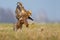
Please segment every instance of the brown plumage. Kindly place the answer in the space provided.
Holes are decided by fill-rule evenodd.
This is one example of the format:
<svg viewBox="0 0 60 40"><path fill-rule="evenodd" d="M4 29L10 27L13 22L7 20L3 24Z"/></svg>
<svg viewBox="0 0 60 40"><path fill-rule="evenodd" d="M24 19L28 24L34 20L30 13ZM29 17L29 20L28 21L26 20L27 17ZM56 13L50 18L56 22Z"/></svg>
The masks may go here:
<svg viewBox="0 0 60 40"><path fill-rule="evenodd" d="M15 25L14 31L16 28L16 30L20 28L21 29L22 29L22 25L25 24L27 28L29 25L27 20L28 18L32 20L34 20L30 17L31 15L31 11L26 11L21 3L19 3L19 6L18 4L15 11L16 15L17 23Z"/></svg>

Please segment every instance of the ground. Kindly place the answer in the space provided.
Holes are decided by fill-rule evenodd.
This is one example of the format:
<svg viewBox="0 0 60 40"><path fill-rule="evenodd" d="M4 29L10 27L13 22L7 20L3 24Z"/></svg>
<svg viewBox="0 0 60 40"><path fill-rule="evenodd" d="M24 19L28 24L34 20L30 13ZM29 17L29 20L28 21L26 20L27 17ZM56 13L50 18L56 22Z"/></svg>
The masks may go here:
<svg viewBox="0 0 60 40"><path fill-rule="evenodd" d="M14 31L13 32L13 28L14 24L10 23L0 23L0 40L60 40L60 23L46 23L48 24L44 23L45 24L41 23L37 23L31 24L30 23L29 28L26 28L24 24L22 30Z"/></svg>

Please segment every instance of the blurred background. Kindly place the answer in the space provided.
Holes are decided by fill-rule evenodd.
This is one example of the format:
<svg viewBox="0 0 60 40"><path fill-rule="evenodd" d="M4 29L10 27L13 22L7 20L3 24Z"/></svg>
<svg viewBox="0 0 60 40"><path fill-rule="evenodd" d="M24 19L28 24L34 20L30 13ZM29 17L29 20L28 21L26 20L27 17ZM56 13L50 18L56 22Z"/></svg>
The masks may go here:
<svg viewBox="0 0 60 40"><path fill-rule="evenodd" d="M26 10L32 10L32 16L31 16L34 20L36 22L43 22L48 23L46 22L59 23L60 21L60 0L0 0L0 23L15 23L16 21L15 15L15 11L17 4L15 3L19 2L23 2L22 3L24 6Z"/></svg>

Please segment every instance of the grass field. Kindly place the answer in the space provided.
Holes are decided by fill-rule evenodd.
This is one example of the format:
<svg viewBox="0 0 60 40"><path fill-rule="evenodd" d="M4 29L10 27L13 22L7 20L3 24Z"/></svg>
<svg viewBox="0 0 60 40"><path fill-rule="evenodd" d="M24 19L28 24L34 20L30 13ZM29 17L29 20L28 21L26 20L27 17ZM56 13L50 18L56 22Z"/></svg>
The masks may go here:
<svg viewBox="0 0 60 40"><path fill-rule="evenodd" d="M52 24L54 23L43 24L39 23L31 24L30 23L29 28L26 28L24 24L23 27L21 31L20 30L16 31L13 31L13 28L14 24L8 23L0 23L0 40L60 40L60 24L59 23L55 24L56 23Z"/></svg>

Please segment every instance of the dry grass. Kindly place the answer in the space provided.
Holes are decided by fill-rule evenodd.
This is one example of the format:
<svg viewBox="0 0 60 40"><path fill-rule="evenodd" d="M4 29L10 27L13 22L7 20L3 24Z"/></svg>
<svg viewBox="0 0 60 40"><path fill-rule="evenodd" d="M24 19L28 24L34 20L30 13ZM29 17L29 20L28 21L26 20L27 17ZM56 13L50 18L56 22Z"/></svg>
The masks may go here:
<svg viewBox="0 0 60 40"><path fill-rule="evenodd" d="M0 24L0 40L60 40L60 24L54 24L50 23L48 24L44 24L34 23L36 24L31 24L30 23L29 28L27 28L23 25L22 31L18 30L17 32L13 31L13 30L12 27L13 29L13 24Z"/></svg>

